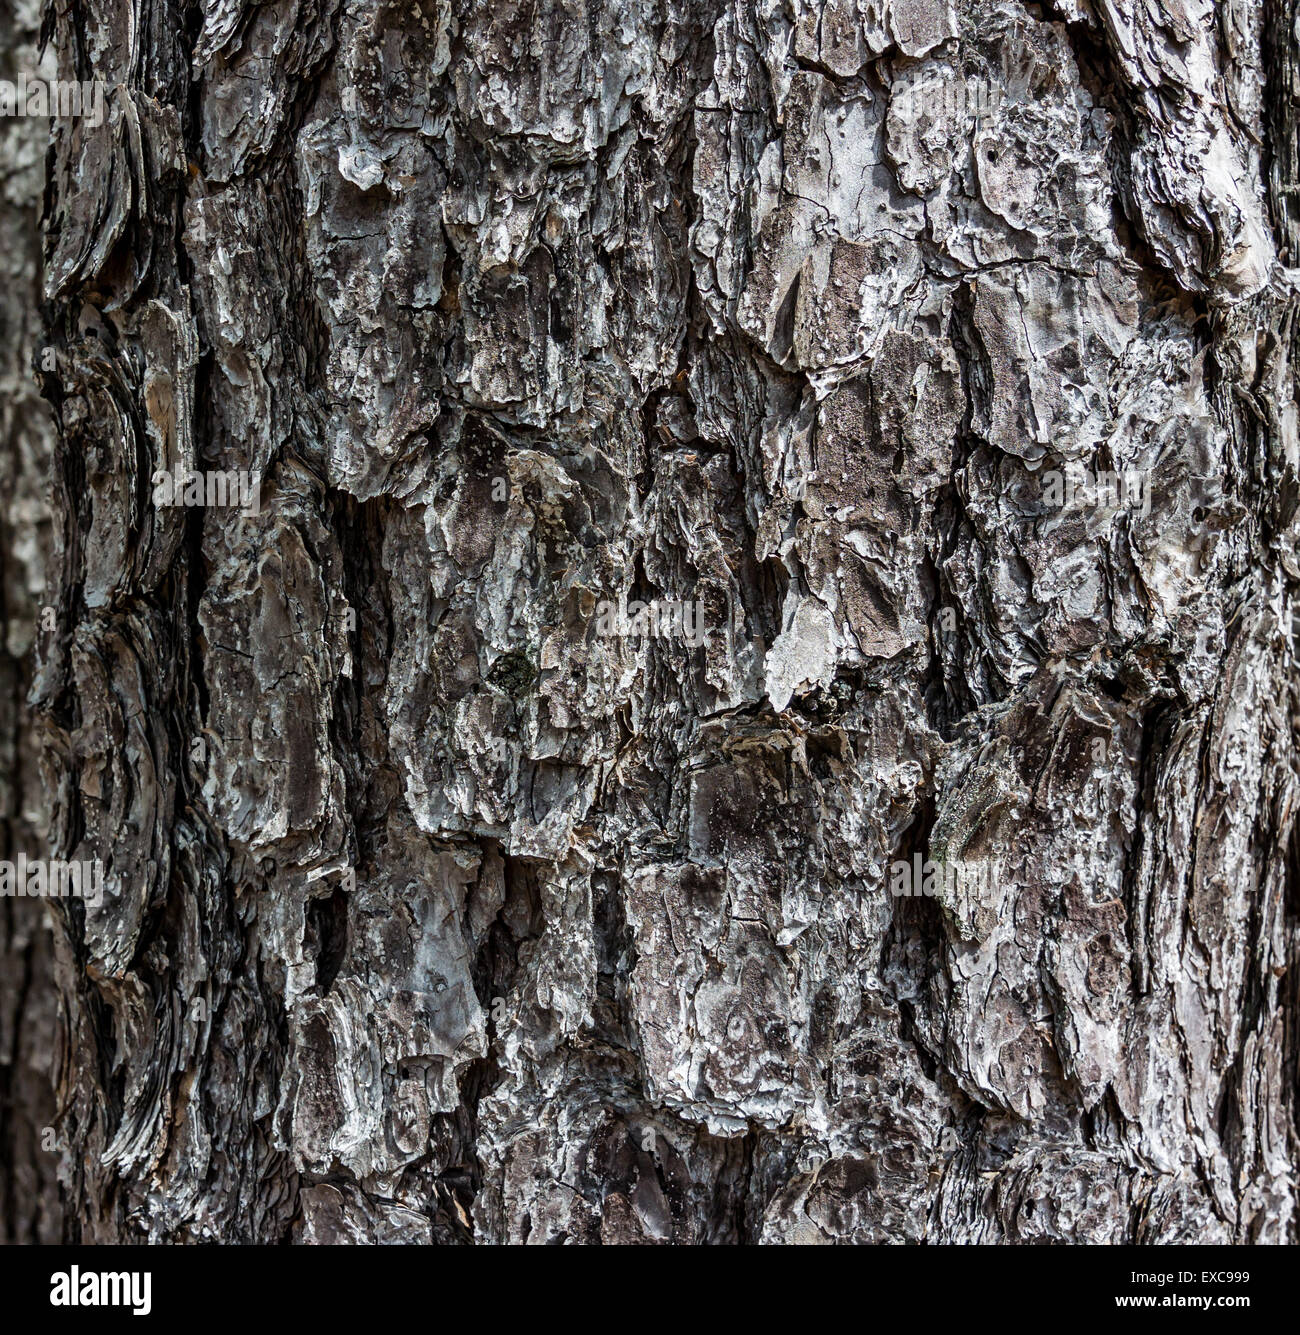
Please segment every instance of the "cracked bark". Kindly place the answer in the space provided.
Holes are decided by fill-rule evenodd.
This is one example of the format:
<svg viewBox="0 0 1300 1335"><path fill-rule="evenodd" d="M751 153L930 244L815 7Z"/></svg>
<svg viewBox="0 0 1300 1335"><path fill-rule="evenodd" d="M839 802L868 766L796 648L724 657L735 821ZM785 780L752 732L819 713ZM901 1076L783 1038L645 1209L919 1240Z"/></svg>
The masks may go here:
<svg viewBox="0 0 1300 1335"><path fill-rule="evenodd" d="M53 423L32 376L39 337L40 204L48 127L40 121L0 120L0 457L0 790L0 857L11 861L19 849L40 857L47 831L47 810L40 783L37 720L25 704L31 686L50 534L44 485L53 445ZM51 937L40 910L8 898L0 899L0 1243L57 1242L62 1219L56 1179L56 1157L42 1144L57 1132L54 1092L50 1082L50 1055L56 1043L57 1002L53 983ZM4 12L5 38L0 43L0 77L12 81L22 70L33 76L42 69L36 48L39 13L34 4L19 4Z"/></svg>
<svg viewBox="0 0 1300 1335"><path fill-rule="evenodd" d="M105 860L106 903L50 912L62 1035L54 1068L67 1236L87 1240L622 1242L1295 1240L1297 802L1296 17L1293 0L1057 0L657 0L536 3L57 3L45 15L60 73L110 84L106 120L57 125L48 168L43 269L56 528L49 593L59 627L42 645L32 696L45 740L53 853ZM155 470L244 469L261 479L259 512L154 504ZM708 641L598 635L597 607L621 600L698 600ZM1072 466L1140 474L1151 505L1051 507L1043 478ZM963 872L935 898L892 896L890 866L918 855Z"/></svg>

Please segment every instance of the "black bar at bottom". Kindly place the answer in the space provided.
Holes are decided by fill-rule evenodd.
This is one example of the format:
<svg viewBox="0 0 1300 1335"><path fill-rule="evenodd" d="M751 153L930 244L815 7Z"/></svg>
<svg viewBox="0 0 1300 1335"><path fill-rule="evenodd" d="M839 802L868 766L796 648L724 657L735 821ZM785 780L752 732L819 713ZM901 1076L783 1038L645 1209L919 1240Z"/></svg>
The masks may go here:
<svg viewBox="0 0 1300 1335"><path fill-rule="evenodd" d="M15 1331L29 1320L99 1324L106 1317L208 1324L252 1319L259 1330L278 1320L327 1322L336 1330L360 1320L395 1321L408 1304L426 1313L429 1329L465 1323L464 1302L495 1325L515 1312L532 1323L547 1319L609 1326L627 1319L698 1325L713 1307L731 1330L743 1319L761 1328L782 1322L775 1305L847 1306L865 1321L900 1320L899 1305L915 1304L917 1319L1083 1318L1117 1315L1194 1314L1213 1318L1287 1310L1295 1288L1295 1253L1289 1248L1257 1247L1096 1248L920 1247L798 1248L711 1248L568 1249L565 1257L525 1248L138 1247L0 1248L0 1279Z"/></svg>

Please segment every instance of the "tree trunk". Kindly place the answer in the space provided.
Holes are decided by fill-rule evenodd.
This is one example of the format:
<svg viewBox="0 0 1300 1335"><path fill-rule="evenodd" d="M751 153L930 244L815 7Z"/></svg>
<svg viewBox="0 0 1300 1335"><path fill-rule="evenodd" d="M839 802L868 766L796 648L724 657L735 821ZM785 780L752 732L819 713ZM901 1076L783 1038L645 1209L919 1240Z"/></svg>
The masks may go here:
<svg viewBox="0 0 1300 1335"><path fill-rule="evenodd" d="M105 115L58 122L48 163L43 271L57 541L34 693L49 771L51 857L103 859L104 903L49 903L63 1031L53 1072L68 1238L87 1241L790 1242L1295 1241L1298 1008L1297 527L1297 0L782 0L628 3L324 0L246 4L57 0L45 16L62 78L106 81Z"/></svg>
<svg viewBox="0 0 1300 1335"><path fill-rule="evenodd" d="M46 805L40 783L38 721L25 702L32 685L49 551L50 517L45 495L53 441L53 423L32 375L40 346L40 208L49 125L44 120L23 118L0 120L0 857L11 863L19 852L41 857L48 834ZM57 1242L61 1234L61 1212L56 1179L58 1126L49 1062L57 1040L57 999L52 975L53 953L49 924L39 906L0 897L0 1244ZM21 74L53 73L53 60L38 57L39 6L22 0L0 11L0 78L13 84Z"/></svg>

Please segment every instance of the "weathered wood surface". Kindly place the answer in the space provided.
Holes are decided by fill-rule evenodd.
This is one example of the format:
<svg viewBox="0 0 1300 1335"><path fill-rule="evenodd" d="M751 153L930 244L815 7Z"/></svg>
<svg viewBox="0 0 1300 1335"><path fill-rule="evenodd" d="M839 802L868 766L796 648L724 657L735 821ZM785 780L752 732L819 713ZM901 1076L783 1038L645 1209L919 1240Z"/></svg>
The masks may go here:
<svg viewBox="0 0 1300 1335"><path fill-rule="evenodd" d="M106 903L51 913L61 1029L53 1063L66 1234L90 1240L673 1242L1294 1240L1297 1131L1297 720L1296 73L1296 0L655 0L57 2L45 14L60 73L109 85L104 122L59 125L48 165L42 276L57 530L35 683L54 855L105 860ZM261 479L258 512L155 504L155 470L241 470ZM707 642L598 634L601 603L698 601ZM1078 468L1141 478L1142 503L1052 505L1043 479ZM936 898L893 896L890 865L921 854L963 874ZM22 311L13 249L5 321Z"/></svg>

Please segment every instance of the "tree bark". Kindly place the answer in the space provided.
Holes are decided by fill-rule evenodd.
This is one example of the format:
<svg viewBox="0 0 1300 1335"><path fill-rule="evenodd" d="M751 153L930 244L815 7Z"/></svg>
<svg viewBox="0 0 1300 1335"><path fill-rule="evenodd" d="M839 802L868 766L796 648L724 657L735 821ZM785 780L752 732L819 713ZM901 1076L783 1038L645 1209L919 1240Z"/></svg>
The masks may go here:
<svg viewBox="0 0 1300 1335"><path fill-rule="evenodd" d="M45 197L43 270L56 536L34 699L46 750L52 856L103 859L105 902L48 906L62 1031L53 1068L67 1237L86 1241L787 1242L1295 1241L1298 890L1296 245L1300 214L1296 0L750 0L103 2L52 0L44 17L61 77L105 81L106 115L55 124ZM166 504L156 475L247 473L258 504ZM703 634L639 634L608 609L667 602L697 609Z"/></svg>
<svg viewBox="0 0 1300 1335"><path fill-rule="evenodd" d="M33 680L50 541L50 516L45 493L53 442L53 422L33 376L40 346L40 212L49 124L38 118L0 120L0 857L11 862L19 851L41 857L48 833L48 813L40 779L38 720L26 702ZM49 1060L57 1039L57 1008L50 927L38 906L0 897L0 1243L48 1243L60 1239L62 1215L56 1178L58 1121ZM53 62L38 55L39 6L19 2L0 11L0 77L12 83L22 74L53 73Z"/></svg>

